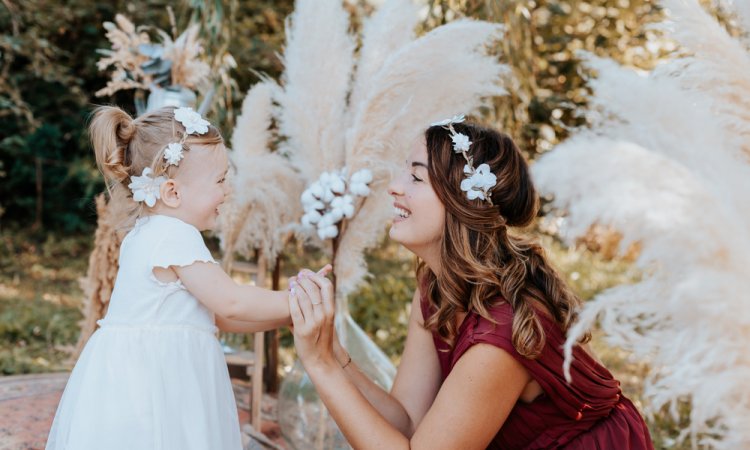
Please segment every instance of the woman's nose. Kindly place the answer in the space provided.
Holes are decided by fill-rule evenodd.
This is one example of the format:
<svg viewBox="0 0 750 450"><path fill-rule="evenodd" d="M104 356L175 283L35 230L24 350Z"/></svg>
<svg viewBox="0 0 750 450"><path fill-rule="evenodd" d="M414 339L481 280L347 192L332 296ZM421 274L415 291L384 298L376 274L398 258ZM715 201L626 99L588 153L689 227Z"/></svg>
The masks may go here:
<svg viewBox="0 0 750 450"><path fill-rule="evenodd" d="M399 175L394 176L388 186L388 194L392 196L399 196L403 195L403 189L402 178L401 174L397 174Z"/></svg>

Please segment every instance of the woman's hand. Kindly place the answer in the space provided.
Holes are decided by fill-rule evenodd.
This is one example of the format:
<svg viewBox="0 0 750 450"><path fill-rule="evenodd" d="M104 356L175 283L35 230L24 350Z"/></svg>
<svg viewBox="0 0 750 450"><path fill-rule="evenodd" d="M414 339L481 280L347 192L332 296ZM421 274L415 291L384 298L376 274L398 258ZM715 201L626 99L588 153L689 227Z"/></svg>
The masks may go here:
<svg viewBox="0 0 750 450"><path fill-rule="evenodd" d="M295 344L298 355L307 370L317 367L332 367L338 364L333 348L336 334L334 324L335 308L333 286L331 282L320 273L303 270L296 278L292 280L289 298L289 308L292 319Z"/></svg>

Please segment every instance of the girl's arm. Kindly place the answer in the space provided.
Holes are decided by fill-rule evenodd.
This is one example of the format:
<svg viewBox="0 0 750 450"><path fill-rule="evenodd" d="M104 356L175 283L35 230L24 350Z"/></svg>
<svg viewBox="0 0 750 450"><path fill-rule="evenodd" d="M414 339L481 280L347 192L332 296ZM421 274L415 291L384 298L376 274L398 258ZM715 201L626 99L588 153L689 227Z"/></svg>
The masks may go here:
<svg viewBox="0 0 750 450"><path fill-rule="evenodd" d="M405 411L412 409L414 416L409 419L415 427L414 433L410 436L392 423L379 408L370 403L367 397L341 368L333 353L332 323L333 317L332 296L325 294L319 301L310 285L301 281L302 288L289 298L297 351L321 398L351 445L356 449L423 449L485 449L504 422L530 378L523 366L504 350L487 344L477 344L462 356L431 402L425 407L427 396L419 391L419 386L407 381L410 377L401 377L399 386L394 385L394 396L398 394ZM413 352L436 351L414 344L410 347ZM426 411L421 419L417 416L422 408ZM417 303L412 310L412 316L419 308ZM320 301L322 305L312 305ZM412 357L413 364L418 361Z"/></svg>
<svg viewBox="0 0 750 450"><path fill-rule="evenodd" d="M284 291L274 291L250 285L239 285L227 275L218 264L203 262L196 262L187 266L172 266L168 269L157 268L162 271L173 270L188 290L192 294L211 311L224 319L255 322L265 322L282 325L289 323L288 292ZM326 266L321 272L325 274L330 270L330 266ZM159 277L155 268L155 274Z"/></svg>
<svg viewBox="0 0 750 450"><path fill-rule="evenodd" d="M216 325L221 331L235 333L252 333L276 329L291 324L291 318L286 318L281 320L271 321L255 321L233 320L227 319L221 316L217 315L215 317Z"/></svg>

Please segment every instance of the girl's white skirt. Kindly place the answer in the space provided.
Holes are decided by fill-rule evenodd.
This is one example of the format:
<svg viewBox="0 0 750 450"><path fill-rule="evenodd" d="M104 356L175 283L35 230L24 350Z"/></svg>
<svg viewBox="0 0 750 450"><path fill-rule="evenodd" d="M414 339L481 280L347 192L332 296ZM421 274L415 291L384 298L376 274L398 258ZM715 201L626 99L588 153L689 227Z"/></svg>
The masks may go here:
<svg viewBox="0 0 750 450"><path fill-rule="evenodd" d="M57 410L47 444L47 450L136 450L158 449L163 450L241 450L241 438L235 401L223 353L212 328L187 325L168 325L154 326L105 324L90 338L71 375Z"/></svg>

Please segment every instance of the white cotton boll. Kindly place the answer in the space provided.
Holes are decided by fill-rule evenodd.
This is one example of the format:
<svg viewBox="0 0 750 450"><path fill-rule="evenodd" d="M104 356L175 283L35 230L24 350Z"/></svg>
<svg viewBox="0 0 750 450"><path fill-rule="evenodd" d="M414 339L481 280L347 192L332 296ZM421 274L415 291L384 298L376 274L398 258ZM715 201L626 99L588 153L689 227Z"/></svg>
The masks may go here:
<svg viewBox="0 0 750 450"><path fill-rule="evenodd" d="M319 178L319 182L323 188L329 188L333 180L334 175L329 172L322 172Z"/></svg>
<svg viewBox="0 0 750 450"><path fill-rule="evenodd" d="M308 212L315 211L324 210L325 208L325 204L320 201L316 200L312 202L307 204L303 204L303 208L306 213Z"/></svg>
<svg viewBox="0 0 750 450"><path fill-rule="evenodd" d="M368 169L361 169L353 174L350 181L354 184L359 184L361 183L366 185L373 181L373 177L372 172Z"/></svg>
<svg viewBox="0 0 750 450"><path fill-rule="evenodd" d="M330 190L335 193L339 194L343 194L346 189L345 179L339 176L335 176L337 177L332 178L330 184Z"/></svg>
<svg viewBox="0 0 750 450"><path fill-rule="evenodd" d="M354 216L354 206L353 202L354 200L351 195L347 195L343 196L337 197L332 201L331 205L335 210L341 214L341 217L345 217L350 218Z"/></svg>
<svg viewBox="0 0 750 450"><path fill-rule="evenodd" d="M338 222L344 217L344 213L343 209L332 205L332 208L329 214L334 223ZM335 200L341 197L337 197Z"/></svg>
<svg viewBox="0 0 750 450"><path fill-rule="evenodd" d="M308 188L308 189L304 191L301 197L301 201L304 207L305 206L306 206L313 203L317 201L317 199L310 188Z"/></svg>
<svg viewBox="0 0 750 450"><path fill-rule="evenodd" d="M337 221L335 217L331 212L332 211L329 211L322 215L322 216L318 223L318 227L320 228L324 228L335 224Z"/></svg>
<svg viewBox="0 0 750 450"><path fill-rule="evenodd" d="M318 235L320 239L331 239L337 237L338 233L338 228L334 225L330 225L325 227L318 227Z"/></svg>
<svg viewBox="0 0 750 450"><path fill-rule="evenodd" d="M323 197L324 189L320 182L317 181L310 185L308 189L312 195L319 199Z"/></svg>
<svg viewBox="0 0 750 450"><path fill-rule="evenodd" d="M336 195L335 194L330 188L331 187L326 187L321 197L319 198L325 203L329 203L334 199Z"/></svg>
<svg viewBox="0 0 750 450"><path fill-rule="evenodd" d="M302 218L302 224L305 226L310 226L316 224L321 220L322 216L318 211L312 210L313 211L308 211Z"/></svg>
<svg viewBox="0 0 750 450"><path fill-rule="evenodd" d="M350 187L349 191L356 196L365 197L369 195L370 191L369 187L366 184L362 183L354 183L350 185Z"/></svg>

